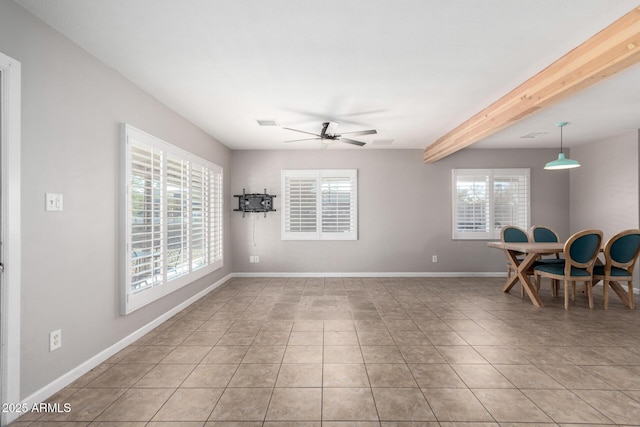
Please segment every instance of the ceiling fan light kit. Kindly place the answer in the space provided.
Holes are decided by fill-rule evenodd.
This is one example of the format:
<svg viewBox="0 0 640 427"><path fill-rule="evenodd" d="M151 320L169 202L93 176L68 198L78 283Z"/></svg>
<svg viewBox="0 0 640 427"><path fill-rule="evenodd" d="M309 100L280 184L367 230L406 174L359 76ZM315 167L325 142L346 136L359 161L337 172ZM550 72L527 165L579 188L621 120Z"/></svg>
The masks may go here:
<svg viewBox="0 0 640 427"><path fill-rule="evenodd" d="M557 159L553 161L547 162L544 168L546 170L557 170L570 169L580 167L580 163L575 160L570 159L566 158L563 149L563 127L569 123L567 122L559 122L556 126L560 127L560 152Z"/></svg>

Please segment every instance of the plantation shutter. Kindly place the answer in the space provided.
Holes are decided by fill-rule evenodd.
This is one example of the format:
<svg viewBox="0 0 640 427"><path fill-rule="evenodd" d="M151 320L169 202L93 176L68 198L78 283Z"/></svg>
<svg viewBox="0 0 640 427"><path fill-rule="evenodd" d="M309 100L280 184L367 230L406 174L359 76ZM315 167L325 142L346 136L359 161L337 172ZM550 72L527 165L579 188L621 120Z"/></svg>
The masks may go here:
<svg viewBox="0 0 640 427"><path fill-rule="evenodd" d="M494 229L498 230L507 225L514 225L525 229L529 229L529 175L513 173L508 170L504 171L496 170L494 174L493 185L493 195Z"/></svg>
<svg viewBox="0 0 640 427"><path fill-rule="evenodd" d="M209 202L207 173L207 169L201 165L193 164L191 172L191 264L192 270L196 270L206 265L208 254L207 245L208 247L208 210L205 209Z"/></svg>
<svg viewBox="0 0 640 427"><path fill-rule="evenodd" d="M525 229L529 228L529 200L530 196L529 177L529 169L455 169L453 173L453 224L452 235L453 239L500 239L500 229L506 225L516 225Z"/></svg>
<svg viewBox="0 0 640 427"><path fill-rule="evenodd" d="M222 207L223 181L222 171L210 170L208 179L209 183L209 194L210 198L209 209L209 222L210 226L209 231L210 240L209 251L209 263L221 262L223 258L223 225L222 220L223 216Z"/></svg>
<svg viewBox="0 0 640 427"><path fill-rule="evenodd" d="M222 240L223 208L222 168L218 166L127 125L123 125L124 152L123 175L126 189L123 193L124 222L123 237L127 249L123 251L123 312L128 313L161 297L221 267L223 260L223 244Z"/></svg>
<svg viewBox="0 0 640 427"><path fill-rule="evenodd" d="M162 284L163 280L163 219L161 215L163 199L163 187L162 152L151 147L138 144L133 144L131 151L129 192L131 203L131 222L130 245L131 258L129 266L131 279L130 284L131 293L137 293Z"/></svg>
<svg viewBox="0 0 640 427"><path fill-rule="evenodd" d="M326 240L357 239L357 170L284 170L282 174L283 213L282 218L282 240Z"/></svg>
<svg viewBox="0 0 640 427"><path fill-rule="evenodd" d="M188 184L189 166L189 162L175 157L169 157L167 160L167 207L166 211L167 219L167 273L169 280L183 275L189 273L189 193Z"/></svg>

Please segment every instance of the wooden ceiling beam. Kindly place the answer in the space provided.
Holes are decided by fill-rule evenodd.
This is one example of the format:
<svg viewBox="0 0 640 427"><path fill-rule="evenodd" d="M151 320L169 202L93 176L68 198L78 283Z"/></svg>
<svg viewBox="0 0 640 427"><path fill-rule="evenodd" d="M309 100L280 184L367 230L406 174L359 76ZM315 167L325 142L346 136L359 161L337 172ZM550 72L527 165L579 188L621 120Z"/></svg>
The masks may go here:
<svg viewBox="0 0 640 427"><path fill-rule="evenodd" d="M635 64L640 62L640 8L639 6L610 25L495 102L478 113L425 148L424 155L424 163L432 163L471 145L534 113L607 78Z"/></svg>

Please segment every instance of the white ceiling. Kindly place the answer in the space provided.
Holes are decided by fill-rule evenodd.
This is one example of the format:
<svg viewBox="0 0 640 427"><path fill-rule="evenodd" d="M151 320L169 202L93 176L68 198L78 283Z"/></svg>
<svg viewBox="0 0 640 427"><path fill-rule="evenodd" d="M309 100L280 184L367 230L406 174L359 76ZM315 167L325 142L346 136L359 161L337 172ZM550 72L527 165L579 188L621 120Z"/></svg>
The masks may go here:
<svg viewBox="0 0 640 427"><path fill-rule="evenodd" d="M231 149L318 149L322 145L314 141L284 144L284 140L301 138L305 135L275 127L259 127L256 119L276 119L281 125L319 133L322 121L337 120L343 132L375 128L379 134L360 138L369 143L362 148L336 143L329 149L423 148L640 4L635 0L314 0L15 0L24 7ZM472 147L556 147L560 141L556 122L567 121L572 125L564 129L564 145L573 146L640 128L640 64L483 140ZM372 145L372 141L393 139L392 145ZM536 138L519 138L531 132L547 132Z"/></svg>

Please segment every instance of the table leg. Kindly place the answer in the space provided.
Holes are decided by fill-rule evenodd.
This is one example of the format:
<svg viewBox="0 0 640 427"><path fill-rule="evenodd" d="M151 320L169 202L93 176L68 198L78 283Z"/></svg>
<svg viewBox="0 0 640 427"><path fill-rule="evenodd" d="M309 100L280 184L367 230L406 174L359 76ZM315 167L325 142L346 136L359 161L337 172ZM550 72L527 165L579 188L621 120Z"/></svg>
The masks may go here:
<svg viewBox="0 0 640 427"><path fill-rule="evenodd" d="M529 279L527 272L537 258L538 254L536 253L528 253L523 261L519 265L516 257L517 253L511 251L507 251L509 258L515 267L517 265L517 270L515 275L508 279L507 283L503 286L503 292L509 292L516 282L519 279L532 302L537 307L542 307L543 303L540 299L536 289Z"/></svg>
<svg viewBox="0 0 640 427"><path fill-rule="evenodd" d="M611 287L626 307L629 308L633 309L635 307L632 307L630 303L629 294L624 289L619 282L615 281L610 281L609 283ZM603 282L603 286L606 285Z"/></svg>

